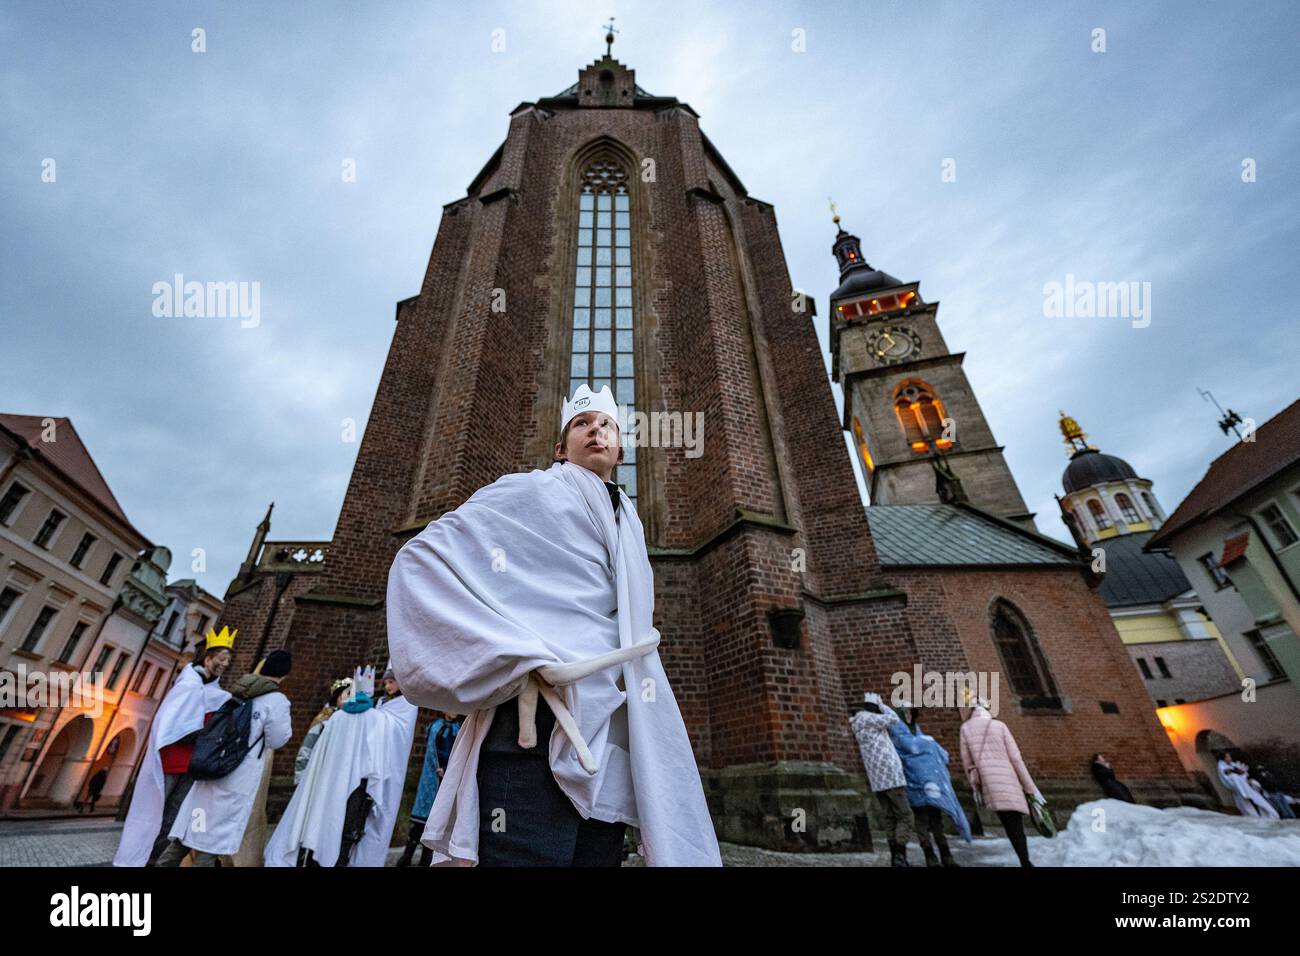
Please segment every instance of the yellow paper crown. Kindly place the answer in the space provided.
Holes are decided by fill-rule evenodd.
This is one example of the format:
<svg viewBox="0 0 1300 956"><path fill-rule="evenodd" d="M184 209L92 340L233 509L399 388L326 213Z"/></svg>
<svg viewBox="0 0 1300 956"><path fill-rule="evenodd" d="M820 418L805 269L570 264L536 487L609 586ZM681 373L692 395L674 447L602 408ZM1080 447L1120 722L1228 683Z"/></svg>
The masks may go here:
<svg viewBox="0 0 1300 956"><path fill-rule="evenodd" d="M210 628L206 637L205 650L210 650L222 648L232 649L237 631L237 629L233 631L229 630L228 626L224 626L219 634Z"/></svg>

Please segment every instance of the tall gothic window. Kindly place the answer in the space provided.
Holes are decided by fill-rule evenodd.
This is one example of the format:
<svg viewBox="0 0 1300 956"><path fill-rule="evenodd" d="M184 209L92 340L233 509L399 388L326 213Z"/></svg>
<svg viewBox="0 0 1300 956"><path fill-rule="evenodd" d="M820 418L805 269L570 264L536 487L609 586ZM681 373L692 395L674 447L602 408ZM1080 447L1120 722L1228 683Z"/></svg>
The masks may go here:
<svg viewBox="0 0 1300 956"><path fill-rule="evenodd" d="M634 320L633 307L629 176L616 160L605 158L592 161L582 173L579 200L569 395L583 382L596 391L608 384L620 406L625 407L629 417L635 410ZM635 505L637 494L635 445L624 445L624 462L615 468L615 478Z"/></svg>
<svg viewBox="0 0 1300 956"><path fill-rule="evenodd" d="M1000 598L994 605L991 624L992 634L1012 690L1021 700L1022 706L1055 707L1060 706L1057 690L1040 647L1026 619L1012 604Z"/></svg>

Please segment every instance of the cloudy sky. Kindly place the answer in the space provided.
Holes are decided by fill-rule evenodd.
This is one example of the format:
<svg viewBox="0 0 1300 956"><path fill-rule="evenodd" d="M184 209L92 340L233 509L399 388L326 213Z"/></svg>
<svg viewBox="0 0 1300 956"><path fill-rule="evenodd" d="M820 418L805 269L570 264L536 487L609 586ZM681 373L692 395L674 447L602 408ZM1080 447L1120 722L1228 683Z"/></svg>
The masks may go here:
<svg viewBox="0 0 1300 956"><path fill-rule="evenodd" d="M418 292L443 203L455 200L504 137L512 107L564 89L603 49L601 22L612 13L621 32L614 51L648 91L685 100L753 195L775 204L794 284L817 297L822 319L836 278L826 200L831 195L871 261L942 302L939 315L950 348L967 353L965 368L1041 529L1064 537L1053 500L1066 459L1056 424L1058 407L1076 416L1100 448L1127 457L1171 510L1228 444L1198 386L1261 423L1297 398L1297 252L1300 248L1300 7L1293 3L1014 3L473 3L6 2L0 8L0 167L4 249L0 278L0 411L71 417L133 523L178 555L171 572L223 593L269 500L276 500L273 538L329 538L358 446L342 439L344 418L364 426L393 329L394 302ZM261 283L260 321L155 317L153 283L186 278ZM1064 279L1150 282L1150 320L1045 317L1043 287ZM191 574L191 549L207 550L207 572ZM206 52L192 52L193 29L206 31ZM356 182L341 181L346 159L356 161ZM1257 181L1243 182L1243 161L1252 159Z"/></svg>

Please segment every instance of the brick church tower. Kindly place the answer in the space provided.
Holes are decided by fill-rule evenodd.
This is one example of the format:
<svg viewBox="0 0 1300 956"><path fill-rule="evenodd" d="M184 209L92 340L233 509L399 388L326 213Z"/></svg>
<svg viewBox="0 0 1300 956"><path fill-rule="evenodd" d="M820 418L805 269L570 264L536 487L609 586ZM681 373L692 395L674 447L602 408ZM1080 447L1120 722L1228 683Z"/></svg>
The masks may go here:
<svg viewBox="0 0 1300 956"><path fill-rule="evenodd" d="M700 422L694 446L682 437L629 447L617 476L643 517L656 586L655 623L663 635L660 651L689 730L721 840L772 846L853 847L870 843L861 759L848 728L850 709L868 687L887 693L892 673L965 661L941 627L913 636L905 592L886 585L857 489L807 299L793 293L772 206L751 195L700 128L697 113L674 98L648 94L608 51L560 94L520 105L512 112L505 140L460 198L445 206L420 293L397 304L395 332L332 541L267 543L265 527L228 595L224 622L241 629L233 675L250 669L258 653L286 645L296 660L284 689L294 702L295 737L277 758L276 774L289 773L294 749L331 681L364 661L382 665L387 656L384 597L390 564L402 543L503 473L549 467L563 399L580 382L609 385L628 408L675 422ZM1025 511L1017 492L991 481L1008 512ZM993 461L992 441L969 440Z"/></svg>

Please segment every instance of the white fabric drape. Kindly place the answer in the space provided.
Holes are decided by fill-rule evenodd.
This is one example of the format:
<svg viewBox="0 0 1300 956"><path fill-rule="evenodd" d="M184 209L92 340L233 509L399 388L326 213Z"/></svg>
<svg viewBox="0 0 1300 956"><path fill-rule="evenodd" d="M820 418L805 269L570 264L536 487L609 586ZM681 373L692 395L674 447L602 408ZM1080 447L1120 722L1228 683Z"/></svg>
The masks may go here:
<svg viewBox="0 0 1300 956"><path fill-rule="evenodd" d="M535 668L575 664L623 649L634 657L558 689L599 766L594 774L583 768L575 747L558 726L545 742L554 779L584 818L619 820L638 826L648 865L721 865L718 847L690 741L657 652L642 653L633 646L653 641L653 580L640 520L622 492L617 524L606 487L597 474L571 463L557 463L549 469L508 475L474 493L461 507L434 522L401 549L390 571L387 600L389 649L402 690L421 706L468 715L454 748L424 834L424 843L435 850L435 862L477 861L479 814L476 776L480 749L497 706L518 696ZM610 736L612 719L621 710L626 718L627 744Z"/></svg>
<svg viewBox="0 0 1300 956"><path fill-rule="evenodd" d="M165 783L160 754L161 749L203 728L205 714L215 712L231 695L215 680L205 683L201 672L192 665L186 665L160 704L153 721L118 848L113 861L113 866L144 867L161 830Z"/></svg>

